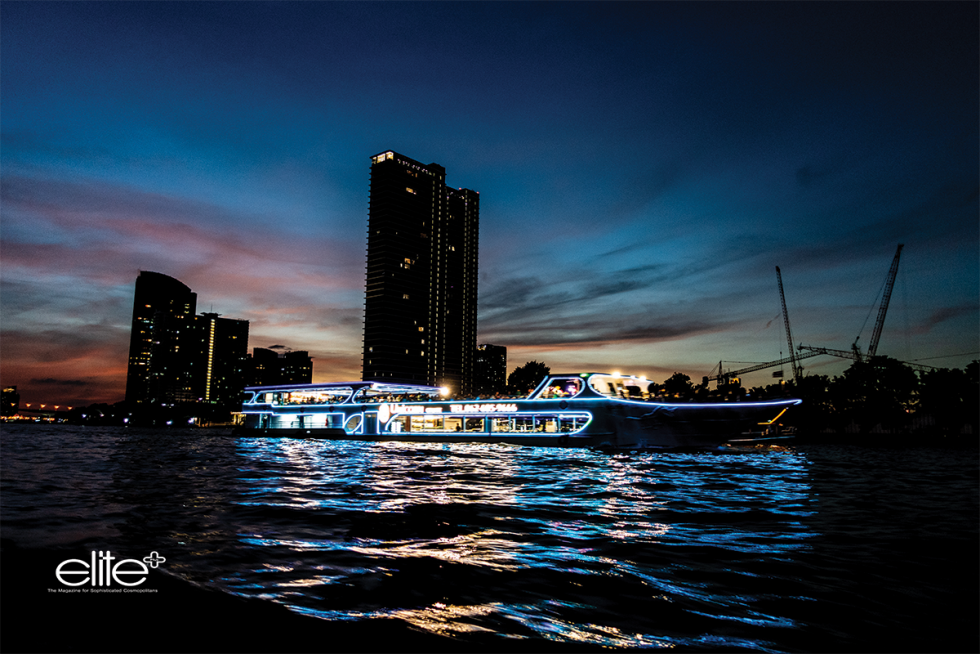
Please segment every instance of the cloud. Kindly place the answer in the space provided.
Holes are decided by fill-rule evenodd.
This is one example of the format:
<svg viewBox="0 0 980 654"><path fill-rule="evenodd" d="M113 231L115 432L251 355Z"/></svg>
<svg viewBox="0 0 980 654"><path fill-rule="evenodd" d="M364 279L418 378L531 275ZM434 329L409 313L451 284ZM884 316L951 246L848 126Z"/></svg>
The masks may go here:
<svg viewBox="0 0 980 654"><path fill-rule="evenodd" d="M975 305L963 305L951 307L944 307L934 311L923 321L911 329L911 333L915 335L923 335L931 332L933 328L941 324L961 317L980 312L980 306Z"/></svg>
<svg viewBox="0 0 980 654"><path fill-rule="evenodd" d="M109 184L68 182L7 175L3 188L4 233L0 241L0 254L4 262L4 282L30 286L32 298L20 294L27 311L30 303L51 303L66 287L94 298L105 293L105 288L124 289L128 298L139 270L155 270L182 280L198 294L199 307L242 318L267 319L334 328L355 329L350 312L359 310L363 288L363 242L351 243L319 233L298 237L269 221L249 227L252 217L230 214L217 207ZM129 308L116 306L115 319L124 325ZM5 314L11 298L4 297Z"/></svg>
<svg viewBox="0 0 980 654"><path fill-rule="evenodd" d="M122 400L124 392L134 283L140 269L163 272L189 285L198 295L198 308L250 321L250 330L265 342L288 343L293 350L316 350L323 329L337 343L356 342L359 336L363 280L363 243L351 244L320 233L296 238L274 221L248 226L253 217L233 214L215 206L107 183L66 181L5 174L2 191L3 229L0 245L3 268L2 357L4 382L19 386L24 401L47 401L69 404ZM353 372L345 362L340 371Z"/></svg>
<svg viewBox="0 0 980 654"><path fill-rule="evenodd" d="M482 192L480 336L506 340L510 347L549 347L590 366L603 358L587 350L617 344L616 355L667 340L694 365L720 349L765 350L759 328L779 309L773 267L782 266L790 312L799 337L820 334L830 344L853 340L898 243L906 243L902 272L932 273L929 282L910 287L917 328L940 347L967 322L955 311L977 295L976 6L969 3L895 7L809 4L734 6L640 4L519 9L521 21L479 4L461 11L293 5L166 10L115 4L112 25L141 25L133 34L107 34L104 11L87 5L12 4L5 11L3 164L0 187L4 376L96 382L100 360L124 375L133 284L140 269L174 275L198 293L200 308L249 320L253 343L273 343L312 352L317 377L358 372L364 285L364 219L369 155L390 147L447 166L450 180ZM76 343L80 358L72 372L54 368L53 355L72 356L71 332L84 333L95 324L113 328ZM427 40L453 56L441 74L406 64L432 56ZM381 79L397 79L400 111L374 100ZM387 48L357 48L367 34L385 34L404 57L392 62ZM210 35L160 60L158 47L192 33ZM48 348L26 338L52 336Z"/></svg>
<svg viewBox="0 0 980 654"><path fill-rule="evenodd" d="M599 321L556 328L550 320L547 324L522 324L510 330L499 328L487 331L485 341L503 345L517 344L538 349L576 349L615 345L632 342L643 343L653 343L676 340L706 333L723 331L732 325L727 322L692 322L686 323L666 321L662 323L652 322L635 326L619 325L604 325Z"/></svg>
<svg viewBox="0 0 980 654"><path fill-rule="evenodd" d="M43 386L89 386L90 382L82 380L66 380L51 378L50 377L41 379L34 378L30 380L31 384Z"/></svg>
<svg viewBox="0 0 980 654"><path fill-rule="evenodd" d="M115 402L124 398L129 330L122 333L101 325L89 324L72 329L69 325L62 329L38 329L30 331L4 329L0 347L1 374L4 384L17 386L23 403L34 402L68 405L81 405L97 402Z"/></svg>
<svg viewBox="0 0 980 654"><path fill-rule="evenodd" d="M483 317L492 322L510 319L513 315L528 310L546 311L570 304L587 308L593 301L650 287L665 276L664 266L658 265L608 271L592 270L579 266L554 267L554 278L538 276L532 277L513 277L494 282L481 294L480 303Z"/></svg>
<svg viewBox="0 0 980 654"><path fill-rule="evenodd" d="M231 264L241 270L252 264L269 265L294 264L327 268L348 283L354 281L350 275L344 275L352 266L359 271L364 242L352 243L322 234L294 234L287 229L289 222L232 211L216 205L98 181L59 180L8 174L3 177L0 193L4 209L4 241L16 245L18 249L34 247L34 251L22 258L43 257L45 245L60 244L66 249L94 250L119 252L119 257L173 260L189 268L196 262Z"/></svg>

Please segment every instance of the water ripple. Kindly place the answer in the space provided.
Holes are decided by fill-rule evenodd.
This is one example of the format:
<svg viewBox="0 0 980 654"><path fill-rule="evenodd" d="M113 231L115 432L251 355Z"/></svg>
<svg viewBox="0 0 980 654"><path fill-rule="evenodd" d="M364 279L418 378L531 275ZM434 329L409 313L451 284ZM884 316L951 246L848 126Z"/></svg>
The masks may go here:
<svg viewBox="0 0 980 654"><path fill-rule="evenodd" d="M158 550L167 557L167 572L196 583L288 606L298 613L341 623L383 618L493 648L512 642L574 643L605 648L783 651L822 649L929 649L937 631L972 629L976 588L978 466L975 452L816 447L733 455L664 453L604 454L598 452L485 444L371 443L229 437L217 432L3 427L2 490L4 538L38 547L107 547L119 551ZM936 605L961 607L936 616ZM925 614L933 627L921 631Z"/></svg>

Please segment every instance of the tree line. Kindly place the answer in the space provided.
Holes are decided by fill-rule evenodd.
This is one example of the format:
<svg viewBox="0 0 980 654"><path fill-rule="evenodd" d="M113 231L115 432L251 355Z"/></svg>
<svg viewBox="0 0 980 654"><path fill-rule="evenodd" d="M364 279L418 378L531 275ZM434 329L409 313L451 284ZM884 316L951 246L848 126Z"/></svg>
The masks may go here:
<svg viewBox="0 0 980 654"><path fill-rule="evenodd" d="M688 375L676 373L661 383L651 383L647 390L651 396L674 401L746 401L791 397L802 399L803 403L787 413L783 423L807 432L922 433L941 435L980 434L980 361L973 361L963 369L938 368L927 371L917 371L897 360L882 355L867 361L856 361L839 376L805 375L799 379L745 389L738 379L711 390L706 384L695 386ZM532 361L517 368L508 378L508 393L526 394L551 372L544 363Z"/></svg>
<svg viewBox="0 0 980 654"><path fill-rule="evenodd" d="M801 429L838 432L852 430L868 433L878 430L894 433L929 433L943 435L980 434L980 362L974 360L963 369L938 368L920 372L890 357L875 357L868 361L856 361L839 376L805 375L798 382L787 381L788 394L804 400L801 406L794 409L791 421ZM768 388L754 390L764 395Z"/></svg>

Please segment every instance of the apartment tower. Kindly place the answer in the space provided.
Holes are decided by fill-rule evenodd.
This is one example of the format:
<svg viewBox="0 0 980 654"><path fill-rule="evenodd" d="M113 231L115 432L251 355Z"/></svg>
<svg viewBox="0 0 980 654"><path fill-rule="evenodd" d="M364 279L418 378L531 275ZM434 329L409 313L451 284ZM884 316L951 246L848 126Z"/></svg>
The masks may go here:
<svg viewBox="0 0 980 654"><path fill-rule="evenodd" d="M223 318L213 312L195 315L197 295L181 282L169 276L155 272L141 271L136 281L126 391L126 399L134 409L158 408L193 403L226 410L235 410L240 407L248 340L249 321Z"/></svg>
<svg viewBox="0 0 980 654"><path fill-rule="evenodd" d="M132 406L189 401L192 395L188 356L190 352L197 296L190 288L178 280L160 273L141 270L136 280L127 376L126 399Z"/></svg>
<svg viewBox="0 0 980 654"><path fill-rule="evenodd" d="M368 230L363 363L363 380L367 380L447 386L453 394L472 394L476 347L479 221L479 194L473 190L448 188L445 169L437 164L424 164L389 150L372 157Z"/></svg>

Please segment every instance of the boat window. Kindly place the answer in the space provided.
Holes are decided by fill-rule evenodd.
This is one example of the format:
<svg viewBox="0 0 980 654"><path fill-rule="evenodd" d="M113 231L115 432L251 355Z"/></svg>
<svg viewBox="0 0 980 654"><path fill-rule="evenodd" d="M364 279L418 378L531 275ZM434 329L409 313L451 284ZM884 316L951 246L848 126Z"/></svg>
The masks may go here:
<svg viewBox="0 0 980 654"><path fill-rule="evenodd" d="M442 417L420 416L411 416L411 432L419 432L444 431L444 420Z"/></svg>
<svg viewBox="0 0 980 654"><path fill-rule="evenodd" d="M590 386L597 392L605 396L634 399L645 399L649 397L648 391L649 381L644 379L630 376L600 375L592 375L589 379Z"/></svg>
<svg viewBox="0 0 980 654"><path fill-rule="evenodd" d="M485 418L478 418L455 416L401 415L393 418L385 427L385 431L389 433L417 433L446 432L458 433L467 432L485 432Z"/></svg>
<svg viewBox="0 0 980 654"><path fill-rule="evenodd" d="M582 391L583 387L582 379L577 377L570 377L568 378L552 378L544 389L538 394L537 399L561 399L575 397Z"/></svg>
<svg viewBox="0 0 980 654"><path fill-rule="evenodd" d="M383 430L388 433L485 433L488 427L493 433L509 433L513 432L534 433L575 433L581 431L589 424L591 417L588 413L561 413L550 415L526 416L505 416L481 417L459 416L402 415L393 417ZM351 422L347 426L350 432Z"/></svg>
<svg viewBox="0 0 980 654"><path fill-rule="evenodd" d="M298 391L288 391L272 393L267 393L266 396L272 395L272 404L277 405L325 405L341 403L350 396L352 389L348 387L342 388L320 389Z"/></svg>
<svg viewBox="0 0 980 654"><path fill-rule="evenodd" d="M546 418L536 418L536 431L550 433L554 433L558 431L558 419L555 417L550 417Z"/></svg>
<svg viewBox="0 0 980 654"><path fill-rule="evenodd" d="M513 431L512 423L512 419L508 417L494 417L492 420L492 431L497 432L508 432Z"/></svg>
<svg viewBox="0 0 980 654"><path fill-rule="evenodd" d="M362 420L362 414L355 414L348 419L344 428L347 433L355 433L361 424Z"/></svg>
<svg viewBox="0 0 980 654"><path fill-rule="evenodd" d="M534 418L530 416L521 416L513 418L513 426L512 431L523 432L534 432Z"/></svg>
<svg viewBox="0 0 980 654"><path fill-rule="evenodd" d="M509 432L570 433L578 432L587 426L591 417L588 413L578 413L574 414L565 414L532 416L492 417L491 430L496 433Z"/></svg>
<svg viewBox="0 0 980 654"><path fill-rule="evenodd" d="M393 393L390 389L366 387L357 392L353 402L370 403L396 403L430 401L438 396L437 392L430 394L420 392L412 393Z"/></svg>

